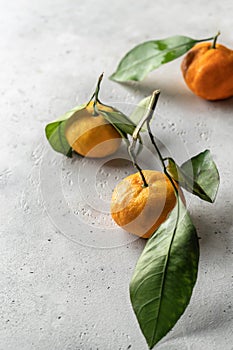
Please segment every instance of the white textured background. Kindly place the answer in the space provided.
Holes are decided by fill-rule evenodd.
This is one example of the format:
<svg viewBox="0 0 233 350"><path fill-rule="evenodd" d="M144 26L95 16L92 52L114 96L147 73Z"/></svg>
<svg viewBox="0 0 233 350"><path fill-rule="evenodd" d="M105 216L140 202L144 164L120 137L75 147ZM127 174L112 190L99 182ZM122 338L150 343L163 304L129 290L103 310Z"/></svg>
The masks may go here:
<svg viewBox="0 0 233 350"><path fill-rule="evenodd" d="M177 34L200 38L212 36L220 29L222 33L218 41L233 48L233 1L162 1L102 0L96 1L65 0L26 0L8 1L0 0L0 93L1 99L0 176L1 215L0 238L0 350L7 350L143 350L147 347L129 303L128 285L136 262L143 248L143 241L133 241L131 236L113 228L107 212L93 218L95 210L81 211L88 198L92 207L96 204L89 189L95 178L97 191L106 194L105 205L110 197L113 184L131 170L124 161L118 173L115 163L100 167L95 177L90 171L90 180L83 180L82 191L85 199L78 198L76 170L81 177L83 169L95 166L93 162L83 164L80 171L79 161L70 161L50 150L44 136L44 125L77 104L85 102L91 94L99 73L106 72L101 95L104 101L135 104L155 88L161 88L162 92L157 110L159 115L154 125L155 132L179 161L185 160L185 155L193 155L207 148L211 150L221 175L221 185L216 204L211 205L194 198L188 204L201 239L201 256L198 280L189 307L171 332L157 346L157 350L233 350L233 288L232 171L233 100L212 103L199 99L188 90L181 77L180 59L160 68L139 85L125 86L111 82L107 79L124 53L136 44L149 39L158 39ZM64 202L70 204L68 211Z"/></svg>

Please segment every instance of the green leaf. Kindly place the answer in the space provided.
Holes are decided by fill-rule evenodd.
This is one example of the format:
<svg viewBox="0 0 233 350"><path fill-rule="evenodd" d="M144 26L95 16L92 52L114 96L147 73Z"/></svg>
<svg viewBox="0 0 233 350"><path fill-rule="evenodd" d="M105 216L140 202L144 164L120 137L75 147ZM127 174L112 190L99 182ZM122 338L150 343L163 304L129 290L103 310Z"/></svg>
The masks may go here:
<svg viewBox="0 0 233 350"><path fill-rule="evenodd" d="M66 121L62 121L58 122L54 122L47 125L45 129L46 135L47 138L51 146L54 150L67 156L70 157L72 156L72 150L66 139L65 134L65 129Z"/></svg>
<svg viewBox="0 0 233 350"><path fill-rule="evenodd" d="M209 150L205 150L184 163L180 168L172 158L168 158L168 164L167 169L170 175L183 187L188 191L198 196L202 199L209 202L213 203L215 201L219 185L220 180L218 171L216 165L213 160Z"/></svg>
<svg viewBox="0 0 233 350"><path fill-rule="evenodd" d="M199 256L199 248L198 239L195 228L181 200L179 200L169 217L159 228L153 236L148 241L137 263L130 285L130 294L132 305L141 329L150 349L162 338L167 334L176 323L188 305L197 276Z"/></svg>
<svg viewBox="0 0 233 350"><path fill-rule="evenodd" d="M205 150L205 151L193 157L181 166L182 171L190 177L193 175L195 182L199 184L199 185L204 191L210 202L214 202L218 191L220 179L217 167L213 159L209 150Z"/></svg>
<svg viewBox="0 0 233 350"><path fill-rule="evenodd" d="M78 106L67 112L63 115L56 121L48 124L45 128L45 133L48 140L52 148L56 151L65 155L69 157L72 157L72 149L68 143L65 136L65 131L66 121L71 117L78 111L84 108L85 108L86 104L83 104Z"/></svg>
<svg viewBox="0 0 233 350"><path fill-rule="evenodd" d="M124 114L116 109L112 107L109 107L113 110L111 111L105 110L101 108L100 110L98 107L98 112L109 122L114 126L121 135L122 137L127 138L127 134L132 135L136 126L137 125ZM103 103L102 106L104 106Z"/></svg>
<svg viewBox="0 0 233 350"><path fill-rule="evenodd" d="M88 105L86 104L82 104L80 105L79 105L70 110L57 119L57 121L63 121L67 120L71 117L78 111L79 111L83 109Z"/></svg>
<svg viewBox="0 0 233 350"><path fill-rule="evenodd" d="M167 169L168 173L172 176L172 178L176 180L179 184L181 186L191 193L196 195L205 200L211 202L210 198L206 195L205 191L201 188L197 181L194 180L193 176L188 176L175 162L172 158L168 158L168 164Z"/></svg>
<svg viewBox="0 0 233 350"><path fill-rule="evenodd" d="M135 127L136 129L136 125L134 122L121 112L112 107L111 106L112 110L111 112L106 110L98 109L98 111L106 120L112 124L126 142L128 147L129 144L128 137L128 136L133 134ZM139 134L138 141L138 146L136 154L139 155L143 148L143 144L141 136Z"/></svg>
<svg viewBox="0 0 233 350"><path fill-rule="evenodd" d="M151 95L141 100L134 110L131 114L130 116L130 120L131 120L137 125L142 118L145 114L149 107L149 104L151 99ZM145 127L140 130L143 132L147 130L146 127Z"/></svg>
<svg viewBox="0 0 233 350"><path fill-rule="evenodd" d="M158 40L148 41L138 45L131 50L123 57L118 66L116 72L111 75L110 79L115 81L122 82L132 80L136 81L140 81L150 72L164 64L173 60L179 57L185 53L193 47L196 43L212 39L212 38L197 40L184 36L173 36L162 40Z"/></svg>

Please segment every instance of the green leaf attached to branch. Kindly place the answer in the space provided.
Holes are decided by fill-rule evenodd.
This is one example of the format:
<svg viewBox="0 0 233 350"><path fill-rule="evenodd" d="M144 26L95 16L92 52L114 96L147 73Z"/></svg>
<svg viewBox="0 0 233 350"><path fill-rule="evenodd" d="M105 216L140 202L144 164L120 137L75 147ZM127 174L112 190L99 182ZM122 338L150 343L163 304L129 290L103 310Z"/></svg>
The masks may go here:
<svg viewBox="0 0 233 350"><path fill-rule="evenodd" d="M154 70L162 65L171 61L183 55L189 50L196 44L203 41L212 40L213 38L209 38L205 39L197 40L184 36L173 36L162 40L158 40L148 41L138 45L131 50L123 57L118 66L115 73L110 76L110 79L115 81L122 82L133 80L134 81L140 81L144 79L148 73Z"/></svg>
<svg viewBox="0 0 233 350"><path fill-rule="evenodd" d="M132 305L141 329L150 349L162 338L169 332L183 313L189 303L193 288L196 282L199 257L199 246L198 239L195 228L181 200L180 199L168 218L148 241L137 263L130 285L130 294Z"/></svg>
<svg viewBox="0 0 233 350"><path fill-rule="evenodd" d="M78 106L67 112L63 115L56 121L48 124L45 128L45 133L49 143L54 150L67 156L68 157L72 157L72 149L68 143L66 138L65 135L65 128L67 120L73 116L77 112L85 108L85 104Z"/></svg>
<svg viewBox="0 0 233 350"><path fill-rule="evenodd" d="M172 158L167 158L168 162L167 171L183 188L204 200L213 203L216 197L219 185L220 180L218 171L216 165L213 160L209 150L205 150L184 163L180 168Z"/></svg>
<svg viewBox="0 0 233 350"><path fill-rule="evenodd" d="M101 104L101 110L99 107L98 110L99 114L103 116L106 120L112 124L121 135L123 138L127 138L127 134L132 135L136 126L136 124L131 120L123 113L116 109L112 107L108 106L108 110L104 110L103 107L106 105ZM110 112L109 108L113 109Z"/></svg>

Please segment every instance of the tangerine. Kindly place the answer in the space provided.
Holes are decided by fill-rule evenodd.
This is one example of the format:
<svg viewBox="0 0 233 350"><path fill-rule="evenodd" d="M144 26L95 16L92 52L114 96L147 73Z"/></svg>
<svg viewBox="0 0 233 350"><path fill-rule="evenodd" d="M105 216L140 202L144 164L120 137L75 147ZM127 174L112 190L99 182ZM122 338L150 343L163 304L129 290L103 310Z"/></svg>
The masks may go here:
<svg viewBox="0 0 233 350"><path fill-rule="evenodd" d="M131 233L144 238L149 238L165 220L176 204L176 196L173 185L167 176L162 172L151 170L144 170L143 174L148 185L147 187L143 186L143 181L139 172L131 175L123 179L115 188L112 196L111 207L111 215L115 222L124 229ZM183 194L176 182L175 184L184 203L185 201Z"/></svg>
<svg viewBox="0 0 233 350"><path fill-rule="evenodd" d="M100 158L105 157L116 152L120 145L122 140L121 136L114 126L107 121L101 114L96 115L94 111L93 101L91 101L85 108L76 112L67 122L65 131L65 135L68 142L71 147L79 154L86 157L96 158ZM107 111L112 111L112 107L105 106L97 103L98 110L104 109Z"/></svg>
<svg viewBox="0 0 233 350"><path fill-rule="evenodd" d="M228 98L233 96L233 50L230 49L220 44L217 44L213 47L212 43L200 43L196 45L187 53L182 62L181 67L184 79L187 85L193 93L207 100L219 100Z"/></svg>

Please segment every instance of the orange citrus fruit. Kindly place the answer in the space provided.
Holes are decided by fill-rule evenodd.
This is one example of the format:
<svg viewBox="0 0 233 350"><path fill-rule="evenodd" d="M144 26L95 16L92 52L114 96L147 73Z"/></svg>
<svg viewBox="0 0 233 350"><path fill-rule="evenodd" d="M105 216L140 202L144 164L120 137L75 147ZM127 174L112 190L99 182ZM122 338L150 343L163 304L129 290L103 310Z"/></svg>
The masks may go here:
<svg viewBox="0 0 233 350"><path fill-rule="evenodd" d="M139 172L131 175L123 179L115 188L112 196L111 207L111 215L115 222L125 230L131 233L144 238L149 238L162 223L166 220L168 215L174 207L176 203L176 195L172 184L166 175L162 172L150 170L144 170L143 174L149 187L144 187L142 179ZM182 192L176 183L176 186L184 203L185 200Z"/></svg>
<svg viewBox="0 0 233 350"><path fill-rule="evenodd" d="M200 43L196 45L187 53L182 62L181 67L184 79L187 85L191 90L195 94L207 100L218 100L227 98L233 96L233 50L217 43L215 48L213 48L211 43Z"/></svg>
<svg viewBox="0 0 233 350"><path fill-rule="evenodd" d="M93 102L90 102L85 108L78 111L68 120L66 125L65 134L67 140L70 146L79 154L86 157L96 158L100 158L105 157L117 151L120 146L121 142L121 137L117 130L101 115L95 115L93 106ZM105 106L98 103L97 106L100 111L102 109L108 111L112 111L111 107Z"/></svg>

